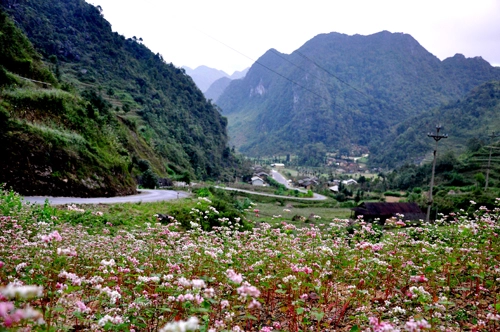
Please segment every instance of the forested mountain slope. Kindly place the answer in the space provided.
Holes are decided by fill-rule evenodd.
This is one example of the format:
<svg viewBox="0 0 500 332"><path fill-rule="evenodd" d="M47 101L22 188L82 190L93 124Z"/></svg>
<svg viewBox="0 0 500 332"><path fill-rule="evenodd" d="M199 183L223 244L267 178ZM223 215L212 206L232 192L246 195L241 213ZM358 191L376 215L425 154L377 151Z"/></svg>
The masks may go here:
<svg viewBox="0 0 500 332"><path fill-rule="evenodd" d="M123 133L117 120L111 116L108 110L94 102L89 102L71 93L59 89L57 80L43 63L29 41L0 8L0 156L0 182L24 194L62 195L79 196L105 196L135 193L136 184L132 177L129 160L126 151L116 142Z"/></svg>
<svg viewBox="0 0 500 332"><path fill-rule="evenodd" d="M471 88L492 79L500 79L500 68L493 67L481 58L466 59L461 55L442 61L427 51L410 35L384 31L368 36L356 35L352 36L336 33L323 34L316 36L290 55L282 54L273 49L265 53L252 67L244 79L231 82L217 102L228 119L231 144L235 144L241 151L250 155L268 155L280 153L296 153L308 144L321 143L331 152L344 148L351 150L358 147L380 146L384 142L391 128L402 121L450 101L459 99Z"/></svg>
<svg viewBox="0 0 500 332"><path fill-rule="evenodd" d="M475 150L474 146L482 146L490 143L491 132L498 132L500 127L500 81L492 81L483 84L473 89L461 99L411 118L396 126L393 131L387 133L388 138L383 146L372 146L372 153L371 162L375 165L394 165L401 164L405 161L419 163L426 154L430 162L435 141L427 136L427 132L436 133L435 125L442 125L441 133L446 133L450 137L439 141L439 150L443 153L447 151L458 151L462 152L468 149Z"/></svg>
<svg viewBox="0 0 500 332"><path fill-rule="evenodd" d="M100 10L82 0L57 0L48 2L40 0L24 1L1 0L0 4L16 24L26 35L40 54L43 61L52 71L55 84L64 90L43 91L41 98L50 99L44 106L37 110L43 117L56 106L51 106L53 95L57 95L55 103L61 103L61 117L69 117L68 108L73 108L82 123L96 119L106 118L104 122L95 125L96 136L101 129L103 136L121 156L121 162L127 171L123 173L122 183L130 188L135 186L132 175L137 175L139 161L147 160L155 173L163 177L183 177L187 179L214 179L232 175L234 162L227 145L226 120L212 103L208 102L189 76L183 70L164 62L160 54L153 54L138 38L127 39L111 30L110 24L104 19ZM30 92L25 93L24 100L15 106L11 95L19 93L2 89L2 100L7 114L10 110L5 107L27 107L22 103L27 100L32 103ZM27 76L22 66L7 70L22 76ZM91 148L96 146L108 151L100 140L91 143L83 136ZM96 160L90 159L81 162L93 167ZM68 129L66 121L56 122L64 130ZM125 193L131 190L115 190L106 194ZM41 138L39 143L42 150L45 143ZM97 194L91 190L83 195ZM74 170L64 169L70 175ZM105 193L106 184L100 185ZM80 129L74 129L77 134L81 134ZM4 59L0 65L6 66ZM38 76L31 76L40 81Z"/></svg>

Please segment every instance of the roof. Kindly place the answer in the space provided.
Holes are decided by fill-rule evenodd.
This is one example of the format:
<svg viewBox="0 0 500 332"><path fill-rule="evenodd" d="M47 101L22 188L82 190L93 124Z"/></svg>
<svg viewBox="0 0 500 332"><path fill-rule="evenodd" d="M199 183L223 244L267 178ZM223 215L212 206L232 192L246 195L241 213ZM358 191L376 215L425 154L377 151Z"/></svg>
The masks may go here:
<svg viewBox="0 0 500 332"><path fill-rule="evenodd" d="M251 181L258 181L259 180L263 182L264 180L259 177L255 176L251 178Z"/></svg>
<svg viewBox="0 0 500 332"><path fill-rule="evenodd" d="M357 207L350 209L356 212L356 214L366 216L392 216L398 214L402 214L406 217L411 217L409 216L420 218L423 213L418 204L414 203L398 203L376 202L364 202Z"/></svg>

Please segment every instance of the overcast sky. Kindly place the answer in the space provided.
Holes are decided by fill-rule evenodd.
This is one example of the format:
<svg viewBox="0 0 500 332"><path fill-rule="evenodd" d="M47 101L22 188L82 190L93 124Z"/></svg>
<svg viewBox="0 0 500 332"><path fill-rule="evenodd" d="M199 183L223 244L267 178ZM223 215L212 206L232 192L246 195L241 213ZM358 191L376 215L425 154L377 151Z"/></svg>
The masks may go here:
<svg viewBox="0 0 500 332"><path fill-rule="evenodd" d="M385 30L410 34L427 50L442 60L459 52L467 57L481 56L493 65L500 66L500 1L496 0L348 0L294 0L135 0L86 0L102 7L104 16L111 24L113 30L127 37L143 38L144 44L154 52L159 52L166 61L178 66L196 67L202 65L223 70L229 74L247 68L270 48L289 54L318 34L333 32L367 35Z"/></svg>

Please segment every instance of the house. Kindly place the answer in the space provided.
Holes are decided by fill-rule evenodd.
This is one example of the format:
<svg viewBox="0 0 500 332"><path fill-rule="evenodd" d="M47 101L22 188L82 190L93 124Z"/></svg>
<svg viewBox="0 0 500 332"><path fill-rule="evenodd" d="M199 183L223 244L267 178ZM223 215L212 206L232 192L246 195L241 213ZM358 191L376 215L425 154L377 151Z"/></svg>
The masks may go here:
<svg viewBox="0 0 500 332"><path fill-rule="evenodd" d="M264 186L264 180L259 177L255 176L251 178L251 184L254 186Z"/></svg>
<svg viewBox="0 0 500 332"><path fill-rule="evenodd" d="M348 180L343 180L342 183L344 185L350 185L357 184L357 181L353 180L355 179L350 179Z"/></svg>
<svg viewBox="0 0 500 332"><path fill-rule="evenodd" d="M373 202L363 202L358 206L351 209L354 213L354 217L363 216L364 221L372 221L378 218L381 224L384 224L386 219L389 219L395 217L399 214L405 216L401 219L414 221L427 218L425 214L416 203L401 203Z"/></svg>
<svg viewBox="0 0 500 332"><path fill-rule="evenodd" d="M303 187L307 189L311 189L312 186L315 186L319 184L317 177L307 177L298 181L298 186Z"/></svg>
<svg viewBox="0 0 500 332"><path fill-rule="evenodd" d="M253 175L256 176L257 176L264 179L265 178L269 177L269 174L265 172L261 171L262 172L259 172Z"/></svg>
<svg viewBox="0 0 500 332"><path fill-rule="evenodd" d="M330 187L329 186L329 190L336 193L339 191L338 185L334 185Z"/></svg>

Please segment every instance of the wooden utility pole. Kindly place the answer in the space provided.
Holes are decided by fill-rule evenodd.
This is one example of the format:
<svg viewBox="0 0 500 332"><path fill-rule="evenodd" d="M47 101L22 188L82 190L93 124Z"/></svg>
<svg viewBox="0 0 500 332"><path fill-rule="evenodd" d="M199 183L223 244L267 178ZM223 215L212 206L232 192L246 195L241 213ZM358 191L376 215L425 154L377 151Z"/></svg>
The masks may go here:
<svg viewBox="0 0 500 332"><path fill-rule="evenodd" d="M489 157L487 167L486 176L485 191L488 189L489 175L491 159L492 151L492 143L491 141L496 137L500 137L500 134L495 134L495 132L493 132L488 136L491 138L490 145Z"/></svg>
<svg viewBox="0 0 500 332"><path fill-rule="evenodd" d="M434 158L433 159L432 172L430 186L429 194L428 196L426 220L427 224L430 220L430 217L431 207L433 203L433 194L434 178L436 161L437 157L437 153L438 141L442 139L443 138L448 138L447 134L441 135L443 134L439 134L440 130L443 126L439 125L437 126L436 127L436 134L428 133L428 137L432 137L435 141L436 143L435 148L433 154Z"/></svg>

